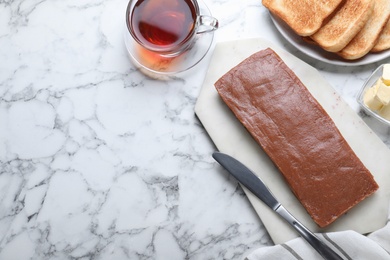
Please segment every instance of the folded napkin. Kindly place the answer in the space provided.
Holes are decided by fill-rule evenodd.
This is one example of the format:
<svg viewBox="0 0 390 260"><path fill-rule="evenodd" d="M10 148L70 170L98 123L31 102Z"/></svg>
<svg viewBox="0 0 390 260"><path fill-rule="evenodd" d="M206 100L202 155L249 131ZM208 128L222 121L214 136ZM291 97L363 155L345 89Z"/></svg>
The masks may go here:
<svg viewBox="0 0 390 260"><path fill-rule="evenodd" d="M320 234L317 234L319 238L337 252L343 259L354 260L390 260L390 222L388 218L387 224L385 227L366 236L360 234L354 231L344 231ZM298 260L296 259L308 260L323 259L304 239L299 237L283 244L267 247L262 247L251 252L246 258L248 260L277 260Z"/></svg>

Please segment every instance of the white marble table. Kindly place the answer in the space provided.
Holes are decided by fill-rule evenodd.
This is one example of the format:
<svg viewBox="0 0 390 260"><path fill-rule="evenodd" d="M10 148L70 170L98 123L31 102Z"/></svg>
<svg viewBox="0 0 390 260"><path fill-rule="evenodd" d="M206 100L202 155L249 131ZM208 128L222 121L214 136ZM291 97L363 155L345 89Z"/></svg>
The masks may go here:
<svg viewBox="0 0 390 260"><path fill-rule="evenodd" d="M127 57L122 35L125 8L127 4L126 0L98 1L68 1L8 0L0 2L0 251L0 259L236 259L240 259L251 250L272 243L263 225L235 180L222 173L210 154L216 149L194 114L194 108L207 68L211 53L188 73L167 81L152 80L137 70ZM211 12L221 23L215 35L215 42L254 37L263 37L290 52L318 69L353 109L357 111L384 142L390 145L389 129L360 112L355 98L361 85L378 63L359 67L339 67L316 61L298 52L277 33L261 0L238 1L206 0Z"/></svg>

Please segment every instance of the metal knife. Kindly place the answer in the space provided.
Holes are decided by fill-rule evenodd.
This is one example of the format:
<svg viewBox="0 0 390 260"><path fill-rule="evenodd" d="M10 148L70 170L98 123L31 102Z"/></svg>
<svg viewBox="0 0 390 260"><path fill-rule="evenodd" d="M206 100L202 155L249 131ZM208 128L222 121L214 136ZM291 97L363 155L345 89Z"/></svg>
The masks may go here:
<svg viewBox="0 0 390 260"><path fill-rule="evenodd" d="M269 207L278 214L294 228L324 259L331 260L336 260L343 259L334 251L324 243L313 233L308 229L286 210L270 191L260 178L255 175L252 171L240 162L232 157L226 154L218 152L213 152L213 158L220 164L243 185L248 188L251 192L261 200Z"/></svg>

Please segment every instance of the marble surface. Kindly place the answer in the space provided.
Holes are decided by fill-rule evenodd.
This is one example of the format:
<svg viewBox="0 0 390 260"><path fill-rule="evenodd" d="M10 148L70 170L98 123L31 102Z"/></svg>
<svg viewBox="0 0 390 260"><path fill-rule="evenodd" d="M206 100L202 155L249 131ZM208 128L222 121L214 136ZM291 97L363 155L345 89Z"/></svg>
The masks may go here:
<svg viewBox="0 0 390 260"><path fill-rule="evenodd" d="M263 225L235 180L223 173L211 157L215 147L195 116L194 107L205 75L212 50L205 59L188 72L163 81L155 80L144 75L129 61L123 41L124 12L127 2L122 0L88 1L2 0L0 4L0 154L0 259L240 259L252 249L273 244ZM254 37L263 37L317 68L336 90L386 144L390 145L389 128L361 113L355 98L363 82L379 63L358 67L338 67L313 60L298 52L277 33L261 0L236 1L205 0L213 15L219 19L220 27L215 34L215 42Z"/></svg>

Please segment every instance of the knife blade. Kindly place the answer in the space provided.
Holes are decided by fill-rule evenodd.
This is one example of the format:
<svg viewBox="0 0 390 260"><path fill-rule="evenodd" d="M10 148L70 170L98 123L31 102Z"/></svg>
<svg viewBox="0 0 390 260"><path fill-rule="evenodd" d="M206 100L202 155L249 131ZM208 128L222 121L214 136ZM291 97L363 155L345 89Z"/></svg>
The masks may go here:
<svg viewBox="0 0 390 260"><path fill-rule="evenodd" d="M335 260L344 259L323 242L313 233L294 217L274 196L262 180L258 177L248 168L243 164L229 155L219 152L214 152L212 157L243 185L251 191L256 196L294 228L325 260Z"/></svg>

